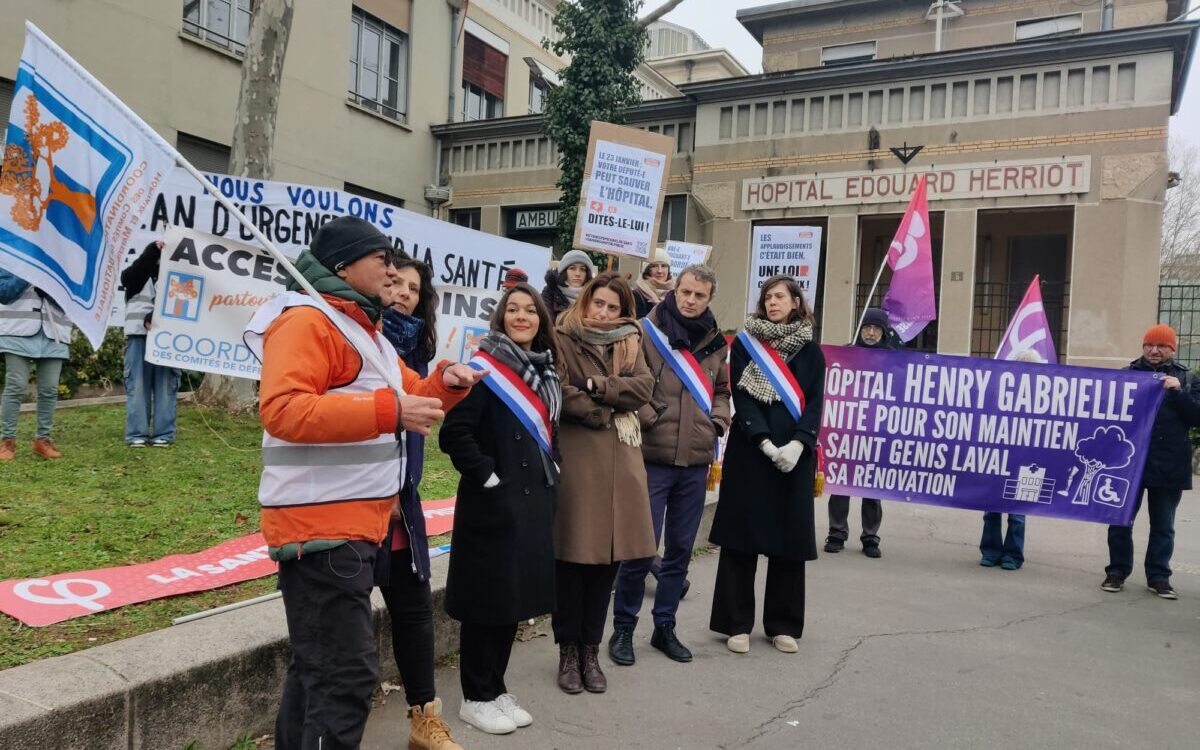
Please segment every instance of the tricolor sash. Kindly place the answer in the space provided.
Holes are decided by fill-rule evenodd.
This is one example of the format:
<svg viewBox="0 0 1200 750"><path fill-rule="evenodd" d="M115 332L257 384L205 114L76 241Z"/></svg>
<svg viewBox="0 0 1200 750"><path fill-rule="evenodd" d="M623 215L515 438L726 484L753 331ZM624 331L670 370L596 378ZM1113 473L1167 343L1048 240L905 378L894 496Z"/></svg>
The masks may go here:
<svg viewBox="0 0 1200 750"><path fill-rule="evenodd" d="M480 349L467 364L474 369L481 371L488 371L482 382L488 386L511 411L526 429L536 440L548 456L552 456L551 437L551 421L545 404L541 399L510 367Z"/></svg>
<svg viewBox="0 0 1200 750"><path fill-rule="evenodd" d="M643 318L643 325L648 337L664 360L671 368L706 415L711 415L714 394L713 385L705 374L699 363L690 351L673 349L666 335L648 318Z"/></svg>
<svg viewBox="0 0 1200 750"><path fill-rule="evenodd" d="M803 392L792 373L777 351L743 330L737 334L737 338L748 352L754 362L768 379L793 417L798 422L805 408L805 398Z"/></svg>

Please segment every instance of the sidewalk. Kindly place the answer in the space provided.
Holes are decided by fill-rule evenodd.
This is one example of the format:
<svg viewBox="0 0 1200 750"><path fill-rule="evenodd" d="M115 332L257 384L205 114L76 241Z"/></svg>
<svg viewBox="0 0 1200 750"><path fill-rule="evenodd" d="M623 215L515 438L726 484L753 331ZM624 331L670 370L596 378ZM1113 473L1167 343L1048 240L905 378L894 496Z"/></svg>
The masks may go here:
<svg viewBox="0 0 1200 750"><path fill-rule="evenodd" d="M881 561L863 557L855 540L839 555L826 555L808 567L808 624L799 655L778 654L757 630L748 656L733 655L707 627L717 555L702 555L693 563L691 592L681 607L678 633L696 654L693 664L675 664L648 646L651 584L635 642L638 664L624 669L601 657L611 687L606 695L565 696L556 687L557 650L549 636L516 644L506 682L534 717L533 727L495 738L463 724L456 716L461 697L457 673L451 666L438 670L438 685L455 738L469 750L571 750L655 748L887 748L891 750L1038 748L1195 748L1200 689L1200 492L1186 493L1178 514L1173 583L1181 599L1162 601L1146 590L1139 570L1119 595L1099 591L1107 556L1104 526L1028 517L1026 566L1016 573L978 567L979 514L885 501ZM404 748L408 729L402 693L394 693L372 715L363 750ZM1147 530L1144 510L1134 528L1139 567ZM857 503L852 504L852 534L857 533Z"/></svg>

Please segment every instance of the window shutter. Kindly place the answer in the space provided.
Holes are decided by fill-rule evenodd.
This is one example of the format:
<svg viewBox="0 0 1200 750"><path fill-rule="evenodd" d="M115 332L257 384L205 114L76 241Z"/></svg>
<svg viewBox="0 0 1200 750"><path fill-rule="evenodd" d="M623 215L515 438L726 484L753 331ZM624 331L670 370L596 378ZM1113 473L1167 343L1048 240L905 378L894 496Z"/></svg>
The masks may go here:
<svg viewBox="0 0 1200 750"><path fill-rule="evenodd" d="M464 43L463 82L482 88L486 93L503 100L505 95L507 56L470 34L466 34Z"/></svg>

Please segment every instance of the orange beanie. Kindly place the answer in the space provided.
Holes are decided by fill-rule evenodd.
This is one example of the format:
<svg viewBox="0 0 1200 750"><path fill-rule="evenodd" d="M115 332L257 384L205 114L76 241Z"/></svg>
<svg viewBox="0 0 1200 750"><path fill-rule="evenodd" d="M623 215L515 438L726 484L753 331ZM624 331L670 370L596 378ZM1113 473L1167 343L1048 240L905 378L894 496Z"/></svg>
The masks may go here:
<svg viewBox="0 0 1200 750"><path fill-rule="evenodd" d="M1152 345L1167 346L1173 351L1177 351L1177 337L1176 333L1172 327L1166 324L1158 324L1149 328L1144 335L1143 345Z"/></svg>

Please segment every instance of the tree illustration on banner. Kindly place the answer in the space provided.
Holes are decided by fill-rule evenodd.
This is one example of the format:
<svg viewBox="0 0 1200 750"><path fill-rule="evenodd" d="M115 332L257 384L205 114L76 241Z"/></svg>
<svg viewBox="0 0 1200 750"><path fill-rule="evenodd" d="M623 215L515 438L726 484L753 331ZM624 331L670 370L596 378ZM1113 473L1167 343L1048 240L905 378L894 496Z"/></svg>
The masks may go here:
<svg viewBox="0 0 1200 750"><path fill-rule="evenodd" d="M1051 331L1045 312L1040 286L1040 276L1035 275L1012 319L1005 333L997 353L996 359L1011 360L1024 351L1032 351L1038 354L1043 363L1056 363L1057 359Z"/></svg>
<svg viewBox="0 0 1200 750"><path fill-rule="evenodd" d="M1085 473L1072 499L1072 504L1087 505L1093 494L1093 482L1101 469L1115 469L1127 466L1132 458L1135 450L1134 445L1126 439L1125 433L1119 426L1099 427L1092 436L1079 441L1075 448L1075 455L1084 465ZM1123 503L1124 495L1121 494L1121 503L1105 499L1105 503L1119 506ZM1111 478L1108 485L1101 488L1111 491Z"/></svg>
<svg viewBox="0 0 1200 750"><path fill-rule="evenodd" d="M936 319L936 310L930 229L926 191L926 179L923 174L918 180L909 205L887 254L887 264L894 272L881 307L887 312L890 324L901 339L906 342L916 338L929 322Z"/></svg>

